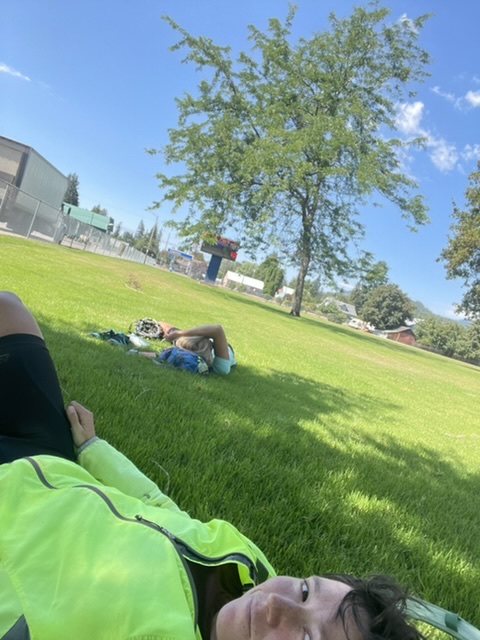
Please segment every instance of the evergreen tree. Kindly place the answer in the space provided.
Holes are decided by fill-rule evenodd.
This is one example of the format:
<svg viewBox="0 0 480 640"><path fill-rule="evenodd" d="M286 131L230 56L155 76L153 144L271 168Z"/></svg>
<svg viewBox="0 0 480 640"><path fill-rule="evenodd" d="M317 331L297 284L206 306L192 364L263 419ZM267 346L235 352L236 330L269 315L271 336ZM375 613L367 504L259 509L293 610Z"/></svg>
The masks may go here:
<svg viewBox="0 0 480 640"><path fill-rule="evenodd" d="M66 191L64 195L63 201L67 203L75 206L79 206L79 192L78 194L79 180L77 173L71 173L67 175L68 183Z"/></svg>
<svg viewBox="0 0 480 640"><path fill-rule="evenodd" d="M107 216L108 216L108 212L107 209L104 208L100 205L102 204L98 204L93 207L92 207L91 211L100 215Z"/></svg>
<svg viewBox="0 0 480 640"><path fill-rule="evenodd" d="M143 220L141 219L138 225L137 229L135 233L134 238L136 242L140 241L144 238L146 233L145 228L145 226Z"/></svg>

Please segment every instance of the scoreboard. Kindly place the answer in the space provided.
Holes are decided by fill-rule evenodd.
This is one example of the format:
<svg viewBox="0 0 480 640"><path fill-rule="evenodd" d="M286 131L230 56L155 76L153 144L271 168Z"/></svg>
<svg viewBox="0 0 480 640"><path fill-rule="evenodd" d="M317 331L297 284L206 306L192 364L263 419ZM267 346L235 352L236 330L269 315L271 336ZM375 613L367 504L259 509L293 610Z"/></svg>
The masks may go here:
<svg viewBox="0 0 480 640"><path fill-rule="evenodd" d="M218 256L230 260L235 261L237 258L238 251L240 247L240 243L220 236L210 236L203 241L200 250L203 252Z"/></svg>

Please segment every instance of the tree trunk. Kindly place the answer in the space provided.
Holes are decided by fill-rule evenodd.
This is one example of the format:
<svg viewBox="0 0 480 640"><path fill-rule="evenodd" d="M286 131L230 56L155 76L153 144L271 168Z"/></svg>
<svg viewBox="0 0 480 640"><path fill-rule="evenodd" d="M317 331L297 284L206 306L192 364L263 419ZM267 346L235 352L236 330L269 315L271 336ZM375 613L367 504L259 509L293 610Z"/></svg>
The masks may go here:
<svg viewBox="0 0 480 640"><path fill-rule="evenodd" d="M301 260L299 272L297 277L297 281L291 308L290 315L300 317L301 307L303 297L305 281L308 271L310 263L312 246L312 226L316 211L310 212L306 201L302 205L302 235L300 247Z"/></svg>
<svg viewBox="0 0 480 640"><path fill-rule="evenodd" d="M309 266L310 260L308 256L304 256L301 262L300 269L297 278L296 286L293 298L291 310L290 311L290 315L297 317L300 317L301 307L303 296L305 281Z"/></svg>

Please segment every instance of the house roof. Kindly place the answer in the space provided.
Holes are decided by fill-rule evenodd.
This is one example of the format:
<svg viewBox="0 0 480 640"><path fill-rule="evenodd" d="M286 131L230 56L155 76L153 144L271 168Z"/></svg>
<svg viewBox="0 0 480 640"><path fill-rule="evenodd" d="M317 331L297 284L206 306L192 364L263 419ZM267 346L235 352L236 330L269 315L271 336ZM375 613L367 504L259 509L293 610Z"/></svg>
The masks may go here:
<svg viewBox="0 0 480 640"><path fill-rule="evenodd" d="M355 306L340 300L335 299L331 297L328 297L323 300L323 303L330 303L336 305L339 310L345 313L350 316L357 317Z"/></svg>
<svg viewBox="0 0 480 640"><path fill-rule="evenodd" d="M402 326L395 329L389 330L384 330L383 332L387 334L398 333L407 332L414 333L412 327Z"/></svg>

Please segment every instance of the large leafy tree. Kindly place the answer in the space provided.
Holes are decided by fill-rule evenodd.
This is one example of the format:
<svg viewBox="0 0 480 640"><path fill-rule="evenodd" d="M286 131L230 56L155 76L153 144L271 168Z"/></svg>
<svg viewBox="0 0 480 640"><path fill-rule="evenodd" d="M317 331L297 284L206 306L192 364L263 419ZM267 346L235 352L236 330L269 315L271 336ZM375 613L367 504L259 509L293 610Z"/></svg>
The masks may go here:
<svg viewBox="0 0 480 640"><path fill-rule="evenodd" d="M458 323L430 316L417 324L415 328L416 337L419 344L429 347L442 354L451 357L455 356L466 357L472 357L469 351L468 336L468 330Z"/></svg>
<svg viewBox="0 0 480 640"><path fill-rule="evenodd" d="M439 259L445 262L448 279L462 279L466 290L461 302L457 308L470 318L480 320L480 160L476 169L469 177L469 186L466 191L466 210L462 211L455 204L453 214L454 222L451 227L452 233L449 237L447 247L442 251Z"/></svg>
<svg viewBox="0 0 480 640"><path fill-rule="evenodd" d="M374 288L369 295L363 307L361 317L365 321L373 325L380 330L394 329L404 325L407 320L412 320L414 316L415 306L408 296L395 284L388 284Z"/></svg>
<svg viewBox="0 0 480 640"><path fill-rule="evenodd" d="M398 152L405 144L395 135L397 102L412 96L413 83L424 78L429 55L418 46L418 36L427 16L394 22L389 17L389 10L374 2L364 8L355 8L351 16L342 20L331 14L329 30L295 42L292 35L295 7L291 7L284 24L272 18L266 33L249 26L252 55L242 52L234 62L229 47L218 46L209 38L192 36L170 18L165 18L181 37L173 49L186 49L185 62L194 64L203 76L196 95L187 94L177 100L179 115L178 128L169 130L170 141L162 151L168 164L179 164L181 173L157 174L164 200L172 201L176 209L188 203L189 214L180 226L182 235L198 240L205 232L233 234L253 256L258 247L272 246L298 269L292 313L299 316L306 275L319 274L325 279L352 273L359 261L354 252L365 231L358 217L358 208L375 193L394 204L414 226L428 221L422 198L414 193L418 184L401 171ZM420 139L408 144L422 144Z"/></svg>
<svg viewBox="0 0 480 640"><path fill-rule="evenodd" d="M78 194L79 180L77 173L71 173L67 175L68 183L66 191L63 199L65 203L71 204L75 206L79 206L79 192Z"/></svg>
<svg viewBox="0 0 480 640"><path fill-rule="evenodd" d="M379 261L366 268L360 279L356 284L350 295L350 301L355 307L357 315L361 316L363 307L368 298L369 295L374 288L388 284L388 273L389 267L385 261Z"/></svg>

